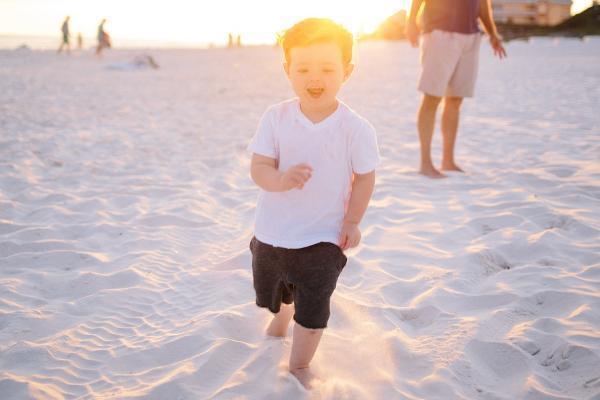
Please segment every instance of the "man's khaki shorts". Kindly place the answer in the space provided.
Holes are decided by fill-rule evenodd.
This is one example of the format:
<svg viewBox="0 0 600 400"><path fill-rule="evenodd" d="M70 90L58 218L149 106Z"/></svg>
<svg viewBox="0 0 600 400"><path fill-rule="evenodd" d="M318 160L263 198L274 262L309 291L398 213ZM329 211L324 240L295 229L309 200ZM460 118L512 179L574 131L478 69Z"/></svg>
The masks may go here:
<svg viewBox="0 0 600 400"><path fill-rule="evenodd" d="M479 51L481 40L481 33L467 34L435 30L423 35L421 41L421 59L422 69L418 87L421 92L432 96L441 97L445 96L452 97L473 97L478 68Z"/></svg>

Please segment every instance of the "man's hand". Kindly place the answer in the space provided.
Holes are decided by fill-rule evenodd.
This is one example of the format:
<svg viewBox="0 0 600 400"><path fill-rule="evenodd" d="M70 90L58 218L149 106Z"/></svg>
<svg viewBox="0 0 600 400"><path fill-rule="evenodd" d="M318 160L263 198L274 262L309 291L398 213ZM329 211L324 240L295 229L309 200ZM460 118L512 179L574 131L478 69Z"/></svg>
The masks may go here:
<svg viewBox="0 0 600 400"><path fill-rule="evenodd" d="M311 178L312 174L312 169L309 165L305 164L298 164L291 167L281 175L280 180L282 191L287 191L295 188L302 189L305 183Z"/></svg>
<svg viewBox="0 0 600 400"><path fill-rule="evenodd" d="M350 222L344 222L341 231L339 241L341 250L345 250L359 245L361 238L361 234L359 229L358 224Z"/></svg>
<svg viewBox="0 0 600 400"><path fill-rule="evenodd" d="M407 22L405 29L405 34L410 43L411 43L412 47L418 47L418 43L420 34L420 30L415 20L410 20L410 18Z"/></svg>
<svg viewBox="0 0 600 400"><path fill-rule="evenodd" d="M494 54L495 55L499 57L501 59L507 57L507 55L506 51L503 46L502 42L502 38L498 35L496 34L492 34L494 35L490 35L490 44L493 50Z"/></svg>

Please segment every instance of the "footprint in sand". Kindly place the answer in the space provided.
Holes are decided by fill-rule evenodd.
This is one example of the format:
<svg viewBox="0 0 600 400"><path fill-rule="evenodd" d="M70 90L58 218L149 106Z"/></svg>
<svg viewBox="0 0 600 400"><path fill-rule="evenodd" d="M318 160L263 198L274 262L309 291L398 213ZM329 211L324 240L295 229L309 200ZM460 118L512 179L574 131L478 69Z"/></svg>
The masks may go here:
<svg viewBox="0 0 600 400"><path fill-rule="evenodd" d="M475 218L468 222L469 227L478 232L483 236L500 229L518 227L525 219L516 215L506 213L501 215L486 217Z"/></svg>
<svg viewBox="0 0 600 400"><path fill-rule="evenodd" d="M476 258L479 263L483 268L484 275L489 276L504 270L509 270L513 268L511 264L503 258L503 256L496 252L492 250L484 250L476 254Z"/></svg>
<svg viewBox="0 0 600 400"><path fill-rule="evenodd" d="M575 364L588 364L592 368L599 365L600 358L589 349L582 346L563 344L557 347L544 358L540 363L541 366L550 368L556 371L564 371L570 368Z"/></svg>
<svg viewBox="0 0 600 400"><path fill-rule="evenodd" d="M417 329L423 328L431 325L442 318L450 315L445 313L444 313L439 309L433 306L426 306L419 308L408 308L393 310L394 314L398 315L401 321L402 321Z"/></svg>

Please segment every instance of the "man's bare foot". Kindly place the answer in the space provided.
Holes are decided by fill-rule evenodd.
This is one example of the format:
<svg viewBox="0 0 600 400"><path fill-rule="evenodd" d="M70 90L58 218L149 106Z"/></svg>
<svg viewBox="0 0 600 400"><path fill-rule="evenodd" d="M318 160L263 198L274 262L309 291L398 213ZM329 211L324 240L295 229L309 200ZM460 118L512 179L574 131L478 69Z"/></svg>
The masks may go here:
<svg viewBox="0 0 600 400"><path fill-rule="evenodd" d="M307 390L311 390L320 380L310 370L307 366L306 368L298 368L290 369L290 373L295 376L298 380Z"/></svg>
<svg viewBox="0 0 600 400"><path fill-rule="evenodd" d="M448 177L436 169L432 166L429 167L421 167L419 173L423 175L433 179L438 179L444 178Z"/></svg>
<svg viewBox="0 0 600 400"><path fill-rule="evenodd" d="M463 172L464 174L464 170L463 170L454 163L442 163L442 165L441 169L445 171L452 171Z"/></svg>

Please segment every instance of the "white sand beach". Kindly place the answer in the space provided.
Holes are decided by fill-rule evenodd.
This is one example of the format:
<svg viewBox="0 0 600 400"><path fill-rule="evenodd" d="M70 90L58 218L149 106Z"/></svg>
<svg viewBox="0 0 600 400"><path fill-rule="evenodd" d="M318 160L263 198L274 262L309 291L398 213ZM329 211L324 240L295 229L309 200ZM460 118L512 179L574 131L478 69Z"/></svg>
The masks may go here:
<svg viewBox="0 0 600 400"><path fill-rule="evenodd" d="M600 38L576 39L535 39L507 44L508 59L495 60L487 43L483 46L476 98L465 102L457 147L457 162L468 172L433 181L416 174L419 148L416 131L418 52L404 42L365 42L357 47L355 74L339 96L376 127L383 160L372 203L362 224L363 243L347 253L349 258L332 299L332 316L312 366L324 382L308 393L286 370L291 340L265 339L264 330L271 316L254 304L249 248L257 189L249 177L249 155L244 151L266 106L293 96L280 65L280 51L274 47L192 50L111 50L100 61L88 52L58 57L54 51L0 50L0 399L441 399L600 400ZM142 53L151 54L161 68L117 68ZM434 158L440 162L440 130L434 136Z"/></svg>

